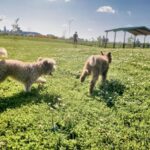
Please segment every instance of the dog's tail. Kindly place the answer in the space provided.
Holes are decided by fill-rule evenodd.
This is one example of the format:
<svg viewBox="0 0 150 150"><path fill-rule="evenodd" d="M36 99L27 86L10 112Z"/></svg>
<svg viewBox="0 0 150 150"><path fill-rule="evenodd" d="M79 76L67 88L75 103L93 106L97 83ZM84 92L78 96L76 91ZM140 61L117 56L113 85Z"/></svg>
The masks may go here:
<svg viewBox="0 0 150 150"><path fill-rule="evenodd" d="M96 60L95 56L91 56L89 59L89 64L92 68L93 67L96 65Z"/></svg>

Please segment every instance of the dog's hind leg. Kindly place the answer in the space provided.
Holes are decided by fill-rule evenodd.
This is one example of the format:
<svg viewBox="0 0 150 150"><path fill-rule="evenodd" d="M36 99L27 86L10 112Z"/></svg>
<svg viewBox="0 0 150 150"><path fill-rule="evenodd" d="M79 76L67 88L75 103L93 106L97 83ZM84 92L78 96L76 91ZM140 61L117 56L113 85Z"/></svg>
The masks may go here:
<svg viewBox="0 0 150 150"><path fill-rule="evenodd" d="M80 81L83 82L84 82L84 81L87 75L88 76L90 74L89 70L85 69L85 71L84 69L80 77Z"/></svg>
<svg viewBox="0 0 150 150"><path fill-rule="evenodd" d="M99 73L96 71L94 71L93 74L92 79L90 83L90 88L89 91L91 95L93 92L93 90L97 81L99 77Z"/></svg>

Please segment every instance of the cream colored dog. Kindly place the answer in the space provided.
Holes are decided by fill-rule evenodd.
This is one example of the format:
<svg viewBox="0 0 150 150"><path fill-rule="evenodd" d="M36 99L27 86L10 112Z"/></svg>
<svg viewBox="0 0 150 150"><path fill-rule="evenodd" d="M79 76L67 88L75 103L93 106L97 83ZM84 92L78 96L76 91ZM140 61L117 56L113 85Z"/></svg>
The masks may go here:
<svg viewBox="0 0 150 150"><path fill-rule="evenodd" d="M51 75L55 68L56 64L55 60L48 58L41 58L34 62L30 63L24 62L17 60L0 60L0 82L4 81L8 76L9 76L19 81L24 84L25 88L25 91L28 92L31 90L31 87L34 82L38 82L42 83L47 81L46 80L41 78L40 77L40 76L45 75Z"/></svg>
<svg viewBox="0 0 150 150"><path fill-rule="evenodd" d="M90 88L89 90L90 94L92 94L94 86L95 86L97 79L98 81L99 75L102 75L102 83L104 83L106 79L108 70L109 68L109 64L111 63L112 59L111 54L110 52L106 54L103 54L103 52L101 52L101 55L93 55L89 57L85 63L82 73L80 77L81 82L84 82L85 78L89 75L92 74L92 79L90 84Z"/></svg>
<svg viewBox="0 0 150 150"><path fill-rule="evenodd" d="M8 57L7 50L4 48L0 48L0 59L4 59Z"/></svg>

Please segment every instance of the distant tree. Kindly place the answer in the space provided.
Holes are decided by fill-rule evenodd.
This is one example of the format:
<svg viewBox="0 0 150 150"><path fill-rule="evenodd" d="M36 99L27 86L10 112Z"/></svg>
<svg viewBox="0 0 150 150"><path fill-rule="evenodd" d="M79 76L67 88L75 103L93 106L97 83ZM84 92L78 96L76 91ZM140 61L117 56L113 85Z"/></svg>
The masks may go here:
<svg viewBox="0 0 150 150"><path fill-rule="evenodd" d="M63 39L67 38L66 37L66 32L68 31L64 30L62 36Z"/></svg>
<svg viewBox="0 0 150 150"><path fill-rule="evenodd" d="M128 44L132 44L134 41L134 39L131 35L128 39Z"/></svg>
<svg viewBox="0 0 150 150"><path fill-rule="evenodd" d="M100 35L97 39L98 43L99 48L100 47L102 43L102 39Z"/></svg>
<svg viewBox="0 0 150 150"><path fill-rule="evenodd" d="M3 30L6 34L7 30L7 29L5 25Z"/></svg>
<svg viewBox="0 0 150 150"><path fill-rule="evenodd" d="M18 23L20 19L18 18L17 18L14 23L13 25L12 23L12 32L17 33L18 33L22 32L18 24Z"/></svg>
<svg viewBox="0 0 150 150"><path fill-rule="evenodd" d="M52 34L47 34L47 38L48 37L52 39L58 39L58 37Z"/></svg>

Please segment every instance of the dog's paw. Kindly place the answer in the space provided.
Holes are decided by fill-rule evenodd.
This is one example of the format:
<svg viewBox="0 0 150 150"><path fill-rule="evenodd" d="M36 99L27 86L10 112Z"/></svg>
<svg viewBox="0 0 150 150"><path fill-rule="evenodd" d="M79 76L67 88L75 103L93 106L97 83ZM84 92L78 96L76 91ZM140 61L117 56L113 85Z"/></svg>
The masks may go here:
<svg viewBox="0 0 150 150"><path fill-rule="evenodd" d="M46 83L46 79L45 79L41 77L39 77L36 82L39 83L43 83L41 84Z"/></svg>

